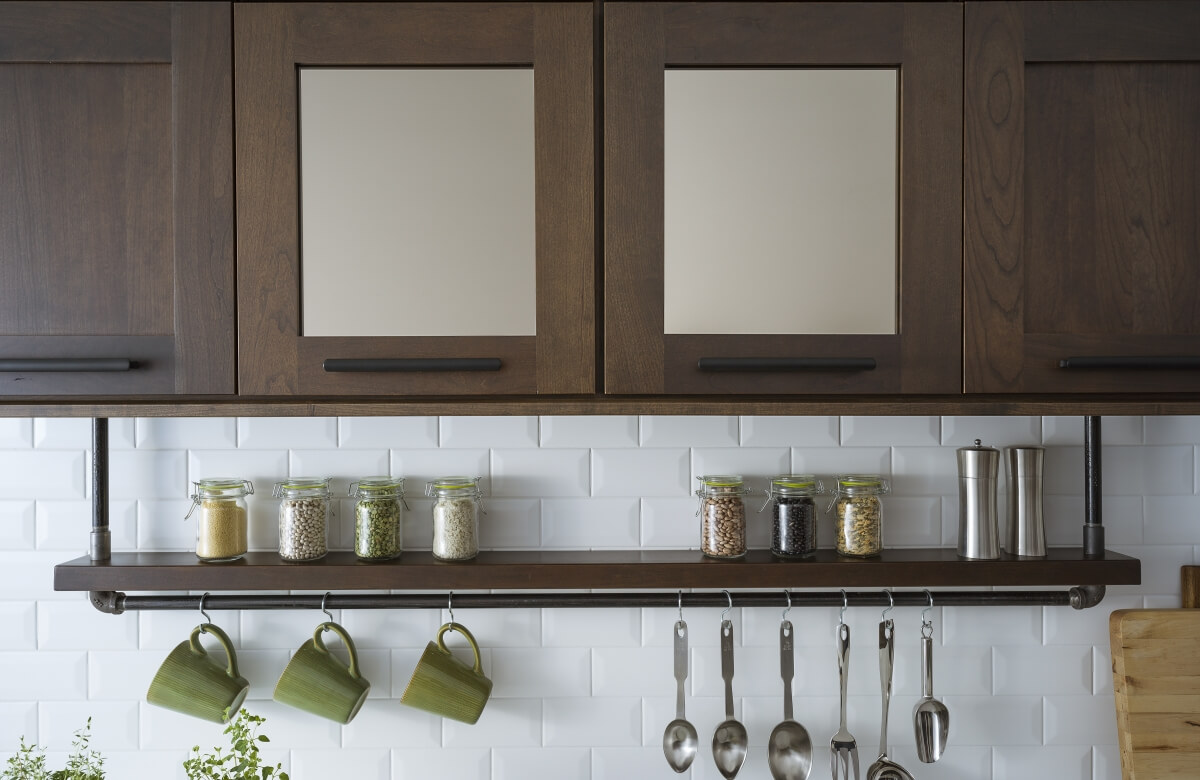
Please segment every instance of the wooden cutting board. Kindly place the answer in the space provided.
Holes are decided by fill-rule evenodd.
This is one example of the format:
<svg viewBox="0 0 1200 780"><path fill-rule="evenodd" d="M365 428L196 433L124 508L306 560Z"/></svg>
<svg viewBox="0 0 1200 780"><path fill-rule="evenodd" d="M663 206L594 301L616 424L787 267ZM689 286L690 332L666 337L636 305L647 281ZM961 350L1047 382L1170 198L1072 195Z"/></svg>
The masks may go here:
<svg viewBox="0 0 1200 780"><path fill-rule="evenodd" d="M1200 609L1138 609L1114 611L1109 618L1116 707L1124 780L1195 779L1200 777ZM1200 567L1188 567L1195 571L1184 573L1184 580L1200 571Z"/></svg>

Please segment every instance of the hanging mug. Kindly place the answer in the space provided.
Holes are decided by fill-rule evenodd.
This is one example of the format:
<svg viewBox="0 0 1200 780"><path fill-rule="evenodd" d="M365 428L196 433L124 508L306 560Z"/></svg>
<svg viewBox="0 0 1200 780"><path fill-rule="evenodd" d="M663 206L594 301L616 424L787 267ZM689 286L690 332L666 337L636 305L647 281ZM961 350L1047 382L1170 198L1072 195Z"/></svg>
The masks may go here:
<svg viewBox="0 0 1200 780"><path fill-rule="evenodd" d="M204 622L193 630L189 639L179 644L166 658L150 684L146 697L149 703L191 716L218 723L227 723L241 706L249 690L249 682L239 675L235 651L229 638L218 626ZM223 647L227 655L227 664L224 668L198 643L201 632L214 636Z"/></svg>
<svg viewBox="0 0 1200 780"><path fill-rule="evenodd" d="M429 642L417 665L401 700L406 705L469 724L477 722L490 696L493 684L483 673L479 648L474 636L462 625L455 623L441 625L435 642ZM467 639L474 653L474 667L468 666L454 657L444 643L444 634L449 631L459 632Z"/></svg>
<svg viewBox="0 0 1200 780"><path fill-rule="evenodd" d="M370 689L370 683L360 674L356 647L345 629L333 622L326 622L318 626L312 638L306 641L296 652L279 679L273 697L277 701L342 724L348 724L355 716L365 701ZM344 664L329 651L321 635L327 630L339 635L348 650L350 661L348 666Z"/></svg>

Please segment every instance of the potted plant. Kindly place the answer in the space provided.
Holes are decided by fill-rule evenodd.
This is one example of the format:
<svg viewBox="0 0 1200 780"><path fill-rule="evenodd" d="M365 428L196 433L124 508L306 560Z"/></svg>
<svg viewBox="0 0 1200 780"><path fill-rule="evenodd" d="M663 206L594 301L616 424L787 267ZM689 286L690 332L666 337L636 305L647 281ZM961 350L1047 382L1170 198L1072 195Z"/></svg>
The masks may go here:
<svg viewBox="0 0 1200 780"><path fill-rule="evenodd" d="M0 780L104 780L103 758L100 753L89 748L91 719L89 718L84 728L75 732L72 743L72 749L64 769L51 772L46 771L45 751L35 743L27 745L21 736L18 752L9 759L4 770L0 775Z"/></svg>
<svg viewBox="0 0 1200 780"><path fill-rule="evenodd" d="M243 707L223 732L229 736L229 748L227 753L217 746L213 752L201 754L198 746L193 747L191 756L183 765L189 780L290 780L287 773L283 772L280 764L262 767L258 744L270 742L266 735L257 734L266 718L251 714Z"/></svg>

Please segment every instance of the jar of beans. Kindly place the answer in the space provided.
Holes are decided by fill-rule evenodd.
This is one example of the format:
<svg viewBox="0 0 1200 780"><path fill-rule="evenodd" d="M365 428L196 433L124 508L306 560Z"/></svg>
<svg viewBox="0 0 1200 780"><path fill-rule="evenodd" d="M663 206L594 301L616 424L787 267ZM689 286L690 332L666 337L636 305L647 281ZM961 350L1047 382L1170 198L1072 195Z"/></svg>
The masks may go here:
<svg viewBox="0 0 1200 780"><path fill-rule="evenodd" d="M817 549L817 532L815 496L824 492L822 484L812 475L779 475L772 478L767 493L767 500L759 511L763 511L769 503L772 508L772 524L771 551L774 556L781 558L801 558L813 555Z"/></svg>
<svg viewBox="0 0 1200 780"><path fill-rule="evenodd" d="M426 495L434 498L432 554L440 560L457 561L475 559L479 549L479 515L482 510L482 496L479 484L480 477L444 477L426 483Z"/></svg>
<svg viewBox="0 0 1200 780"><path fill-rule="evenodd" d="M839 475L837 479L837 491L830 508L835 513L836 547L838 554L854 557L866 557L878 555L882 550L882 505L880 496L888 492L890 487L887 481L878 475Z"/></svg>
<svg viewBox="0 0 1200 780"><path fill-rule="evenodd" d="M209 562L234 561L246 554L248 544L247 508L245 496L254 492L252 481L233 478L208 478L194 482L193 503L185 519L189 518L198 509L196 556L202 561Z"/></svg>
<svg viewBox="0 0 1200 780"><path fill-rule="evenodd" d="M698 514L702 516L702 532L701 549L704 555L717 558L739 558L746 554L746 517L743 497L747 491L742 477L737 475L707 475L698 477L702 485L696 492L699 502Z"/></svg>
<svg viewBox="0 0 1200 780"><path fill-rule="evenodd" d="M298 477L274 484L273 496L281 499L279 510L279 552L282 559L292 561L307 561L321 558L327 553L327 529L331 506L329 485L331 478Z"/></svg>
<svg viewBox="0 0 1200 780"><path fill-rule="evenodd" d="M348 495L355 498L355 554L361 560L376 561L394 559L401 555L403 548L403 521L406 505L403 492L404 478L384 477L364 478L350 485Z"/></svg>

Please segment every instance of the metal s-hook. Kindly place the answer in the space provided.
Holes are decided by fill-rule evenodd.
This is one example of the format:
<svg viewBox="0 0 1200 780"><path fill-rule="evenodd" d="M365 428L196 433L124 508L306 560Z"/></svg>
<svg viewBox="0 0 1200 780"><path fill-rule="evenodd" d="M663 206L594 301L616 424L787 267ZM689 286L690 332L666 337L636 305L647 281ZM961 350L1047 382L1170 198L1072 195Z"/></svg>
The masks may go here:
<svg viewBox="0 0 1200 780"><path fill-rule="evenodd" d="M450 629L453 630L455 623L453 612L452 599L453 601L453 591L451 590L448 595L448 601L449 623L452 628Z"/></svg>
<svg viewBox="0 0 1200 780"><path fill-rule="evenodd" d="M922 622L921 633L924 638L932 638L933 630L932 623L929 615L930 611L934 608L933 597L929 590L923 591L929 600L929 606L923 609L921 616Z"/></svg>
<svg viewBox="0 0 1200 780"><path fill-rule="evenodd" d="M683 623L682 604L682 590L678 590L678 607L679 621Z"/></svg>
<svg viewBox="0 0 1200 780"><path fill-rule="evenodd" d="M323 596L320 608L324 613L327 617L329 622L334 622L333 616L330 612L326 607L326 603L331 593L327 592Z"/></svg>
<svg viewBox="0 0 1200 780"><path fill-rule="evenodd" d="M885 608L881 614L881 620L887 619L887 614L894 609L894 600L892 592L888 589L883 589L888 598L889 606Z"/></svg>
<svg viewBox="0 0 1200 780"><path fill-rule="evenodd" d="M848 598L844 588L841 592L843 603L839 613L839 625L844 625L844 615L848 607Z"/></svg>
<svg viewBox="0 0 1200 780"><path fill-rule="evenodd" d="M722 611L721 616L722 621L726 620L728 614L733 608L732 598L728 590L724 590L722 591L727 598L728 606Z"/></svg>
<svg viewBox="0 0 1200 780"><path fill-rule="evenodd" d="M211 619L207 613L204 608L204 604L205 600L210 594L206 591L200 598L199 606L199 610L204 618L205 623L207 624L212 622Z"/></svg>
<svg viewBox="0 0 1200 780"><path fill-rule="evenodd" d="M781 621L787 621L787 616L790 611L792 607L792 604L789 590L785 588L784 592L787 600L787 605L781 616Z"/></svg>

